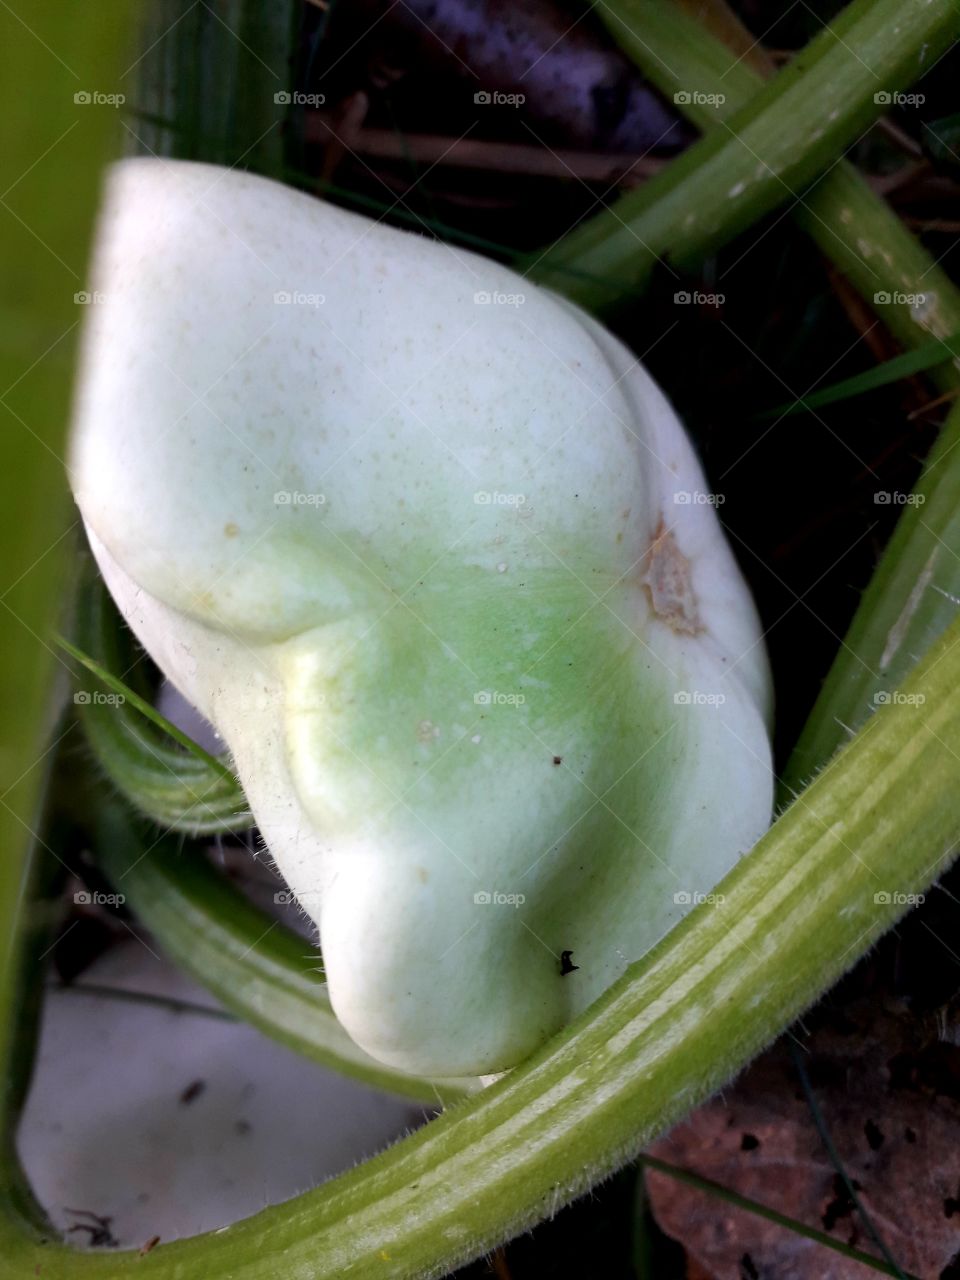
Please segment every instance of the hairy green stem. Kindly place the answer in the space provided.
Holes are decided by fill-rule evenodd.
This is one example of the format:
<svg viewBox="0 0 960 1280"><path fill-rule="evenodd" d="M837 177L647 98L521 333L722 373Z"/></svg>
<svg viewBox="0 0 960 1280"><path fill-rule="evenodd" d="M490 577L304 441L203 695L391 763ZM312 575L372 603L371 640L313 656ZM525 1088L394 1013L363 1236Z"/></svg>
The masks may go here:
<svg viewBox="0 0 960 1280"><path fill-rule="evenodd" d="M618 299L626 288L641 289L658 262L684 270L783 203L801 198L804 188L849 147L884 109L874 95L900 90L930 66L960 30L959 0L856 0L787 67L659 175L615 202L611 209L565 237L529 266L532 275L562 289L581 304L598 309ZM669 22L663 6L652 4L642 6L644 21ZM608 289L597 277L617 282Z"/></svg>
<svg viewBox="0 0 960 1280"><path fill-rule="evenodd" d="M768 1042L883 933L942 869L960 837L960 817L952 800L960 775L960 621L955 623L904 687L909 701L887 704L718 887L719 905L699 907L571 1027L509 1076L374 1159L286 1205L271 1208L214 1235L159 1246L143 1259L129 1253L93 1258L53 1246L39 1248L8 1218L0 1220L0 1246L11 1276L40 1264L47 1279L93 1273L105 1280L130 1272L176 1280L228 1274L235 1279L315 1280L344 1276L434 1277L541 1219L631 1156L712 1091Z"/></svg>

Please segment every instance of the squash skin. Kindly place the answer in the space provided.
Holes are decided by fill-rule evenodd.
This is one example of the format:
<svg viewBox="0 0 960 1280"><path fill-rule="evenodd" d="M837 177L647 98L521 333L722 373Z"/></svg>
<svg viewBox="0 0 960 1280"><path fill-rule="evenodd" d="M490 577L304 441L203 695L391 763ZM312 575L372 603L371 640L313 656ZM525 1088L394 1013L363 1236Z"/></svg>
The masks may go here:
<svg viewBox="0 0 960 1280"><path fill-rule="evenodd" d="M624 346L582 312L493 262L346 213L265 179L197 164L133 159L113 168L101 224L72 437L71 481L109 590L153 659L223 735L272 857L319 930L334 1009L365 1051L399 1069L438 1076L489 1073L513 1067L592 1001L714 886L768 826L772 802L769 678L758 621L684 430L664 397Z"/></svg>

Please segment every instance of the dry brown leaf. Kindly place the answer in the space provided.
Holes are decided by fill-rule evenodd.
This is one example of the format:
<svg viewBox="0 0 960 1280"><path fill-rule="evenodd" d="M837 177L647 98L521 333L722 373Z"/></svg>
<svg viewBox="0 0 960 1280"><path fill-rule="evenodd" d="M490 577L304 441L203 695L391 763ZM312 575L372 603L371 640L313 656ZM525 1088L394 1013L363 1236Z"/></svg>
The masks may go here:
<svg viewBox="0 0 960 1280"><path fill-rule="evenodd" d="M937 1036L937 1025L865 1002L827 1020L799 1050L827 1128L862 1203L900 1268L926 1280L960 1280L960 1047ZM649 1151L657 1158L692 1171L867 1252L878 1253L825 1149L785 1042L777 1042L728 1091L695 1112ZM685 1246L692 1263L716 1280L865 1280L877 1271L661 1172L647 1171L647 1185L654 1214L662 1229Z"/></svg>

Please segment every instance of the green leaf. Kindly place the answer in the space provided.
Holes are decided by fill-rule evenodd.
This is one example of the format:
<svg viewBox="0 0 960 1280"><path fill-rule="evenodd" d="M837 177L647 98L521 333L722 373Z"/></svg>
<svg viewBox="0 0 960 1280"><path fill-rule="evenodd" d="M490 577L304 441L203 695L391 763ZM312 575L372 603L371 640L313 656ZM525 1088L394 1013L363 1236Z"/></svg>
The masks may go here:
<svg viewBox="0 0 960 1280"><path fill-rule="evenodd" d="M11 1058L21 1050L13 1025L27 1018L24 967L38 922L23 905L32 899L37 876L33 859L53 728L66 683L51 637L64 587L71 510L62 459L78 325L85 308L74 299L84 288L85 265L104 162L119 150L120 120L115 106L78 99L74 95L121 92L123 69L129 65L131 6L124 0L104 0L95 11L50 0L36 0L28 6L0 4L0 151L4 173L0 203L0 274L5 298L0 353L0 594L3 606L4 650L0 676L0 1067L5 1112L17 1102L20 1073ZM8 1124L0 1140L0 1192L23 1211L35 1230L42 1219L17 1168Z"/></svg>

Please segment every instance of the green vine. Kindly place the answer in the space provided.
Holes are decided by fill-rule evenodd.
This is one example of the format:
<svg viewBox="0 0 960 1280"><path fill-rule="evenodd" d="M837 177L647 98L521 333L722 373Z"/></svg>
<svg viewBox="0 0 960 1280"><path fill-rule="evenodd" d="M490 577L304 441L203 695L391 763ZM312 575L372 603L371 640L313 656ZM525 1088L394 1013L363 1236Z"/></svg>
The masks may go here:
<svg viewBox="0 0 960 1280"><path fill-rule="evenodd" d="M911 349L934 337L941 340L946 361L929 374L944 390L960 385L960 290L857 169L842 159L815 179L792 209L792 217L847 278L900 342ZM720 1L710 11L723 17L726 38L736 45L733 51L720 42L703 22L678 8L675 0L603 0L594 6L613 36L644 73L697 127L731 147L746 110L755 110L766 78L738 53L753 46L751 37ZM601 214L592 226L597 237L621 231L611 214ZM802 82L808 54L806 50L793 76ZM667 262L676 259L672 238L663 249ZM768 101L765 111L787 112L785 105ZM628 210L619 203L613 213L623 218ZM771 101L775 97L773 85L764 92ZM808 137L813 144L818 125ZM692 174L687 183L701 181ZM553 287L566 288L559 280Z"/></svg>
<svg viewBox="0 0 960 1280"><path fill-rule="evenodd" d="M960 5L954 0L854 0L801 54L748 98L758 79L742 65L731 78L731 102L744 103L667 168L529 263L530 275L560 289L591 310L619 301L627 289L641 289L658 263L682 272L780 205L797 198L883 112L874 95L899 90L923 72L960 32ZM657 0L630 0L628 25L637 27L636 41L652 42L670 53L662 62L687 66L686 44L704 54L695 64L716 83L718 54L705 30L695 37L690 21ZM861 278L874 268L870 256L832 233L829 224L822 230L827 251L843 257L846 269ZM867 243L896 233L893 214L884 217L875 201L866 231ZM848 172L835 198L848 201L862 196L859 178ZM960 328L960 317L935 319L942 337ZM701 81L691 78L682 88L701 89ZM644 68L652 76L654 59L644 59ZM640 43L630 42L631 51L639 57ZM622 31L611 21L611 29L625 41ZM662 84L667 73L662 66L657 77Z"/></svg>

